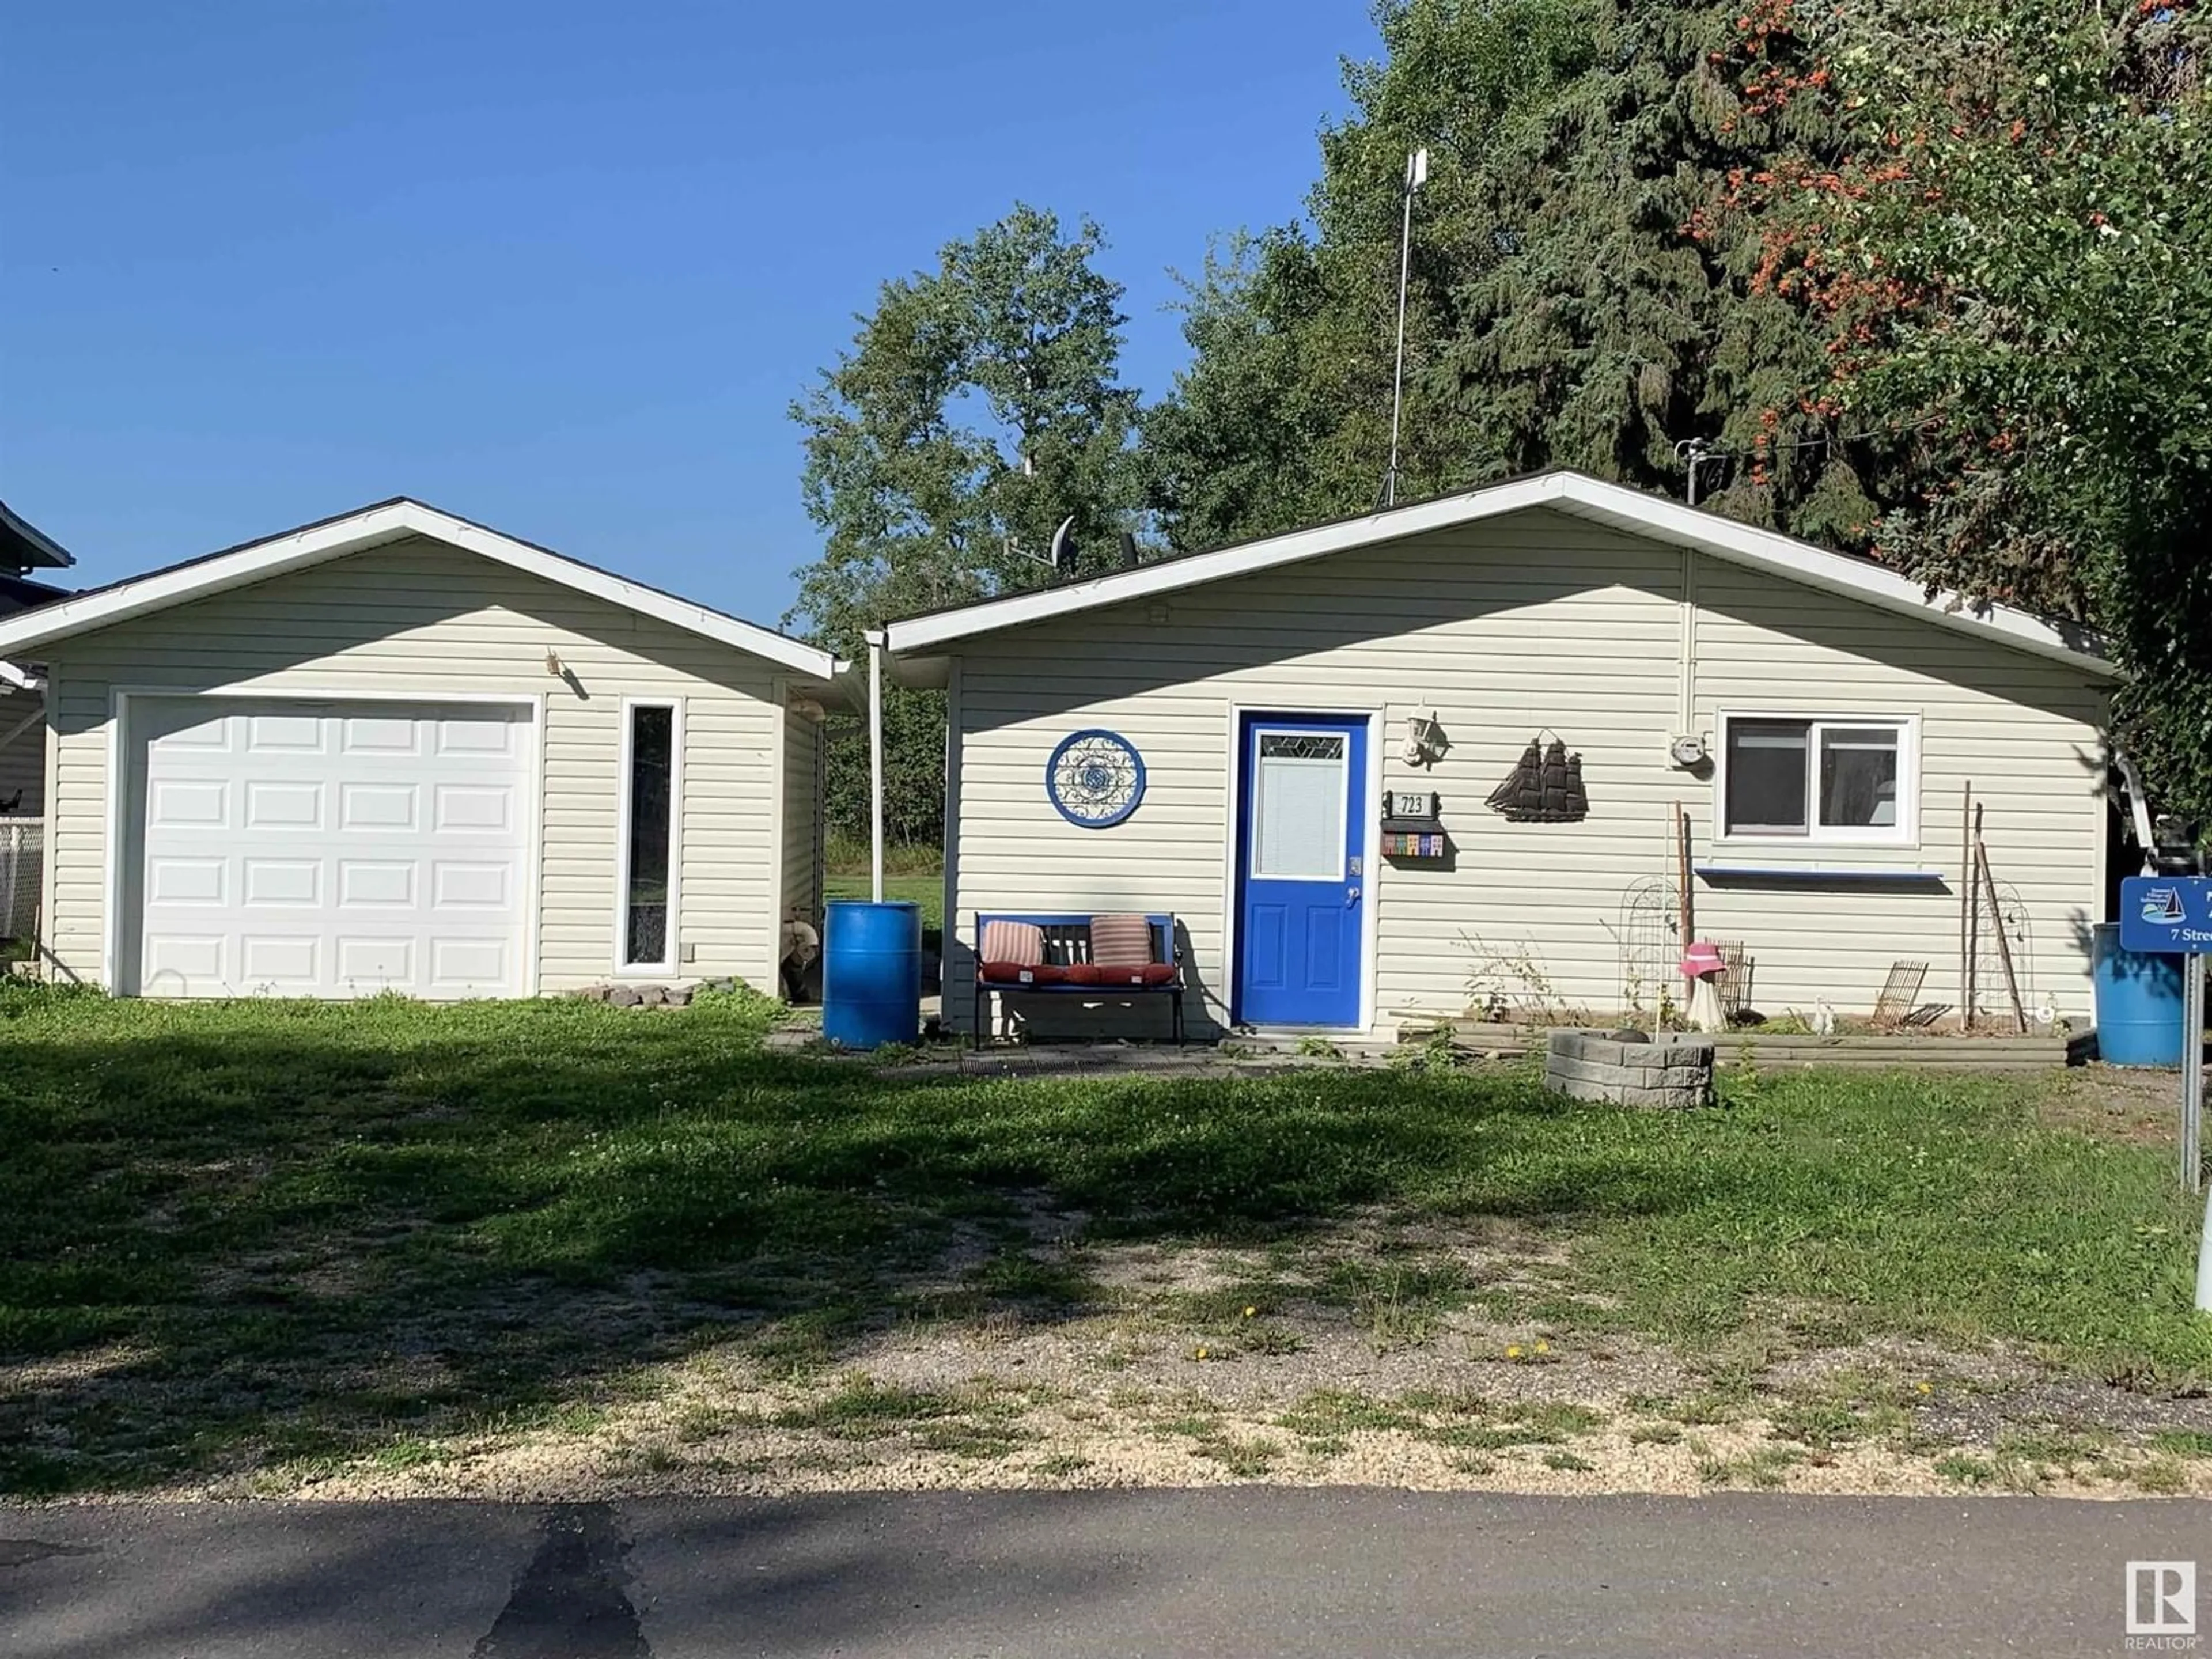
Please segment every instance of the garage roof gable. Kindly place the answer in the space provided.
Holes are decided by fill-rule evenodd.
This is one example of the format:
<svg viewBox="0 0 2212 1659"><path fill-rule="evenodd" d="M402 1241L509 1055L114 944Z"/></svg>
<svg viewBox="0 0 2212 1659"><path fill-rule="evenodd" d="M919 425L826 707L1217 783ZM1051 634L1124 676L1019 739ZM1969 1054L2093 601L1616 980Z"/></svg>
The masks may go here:
<svg viewBox="0 0 2212 1659"><path fill-rule="evenodd" d="M842 666L831 653L769 629L638 583L404 496L119 582L0 620L0 659L102 627L415 536L426 537L720 642L827 683Z"/></svg>

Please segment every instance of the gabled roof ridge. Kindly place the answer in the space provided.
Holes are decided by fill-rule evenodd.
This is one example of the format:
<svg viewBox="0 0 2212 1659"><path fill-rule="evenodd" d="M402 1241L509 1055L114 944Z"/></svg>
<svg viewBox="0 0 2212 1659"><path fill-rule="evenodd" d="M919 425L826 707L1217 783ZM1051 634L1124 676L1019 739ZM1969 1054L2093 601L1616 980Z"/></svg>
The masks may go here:
<svg viewBox="0 0 2212 1659"><path fill-rule="evenodd" d="M2118 676L2089 630L2051 623L2003 605L1971 607L1955 595L1936 593L1887 567L1570 469L1557 468L1478 488L1103 574L1062 586L1033 590L893 621L884 632L893 655L929 655L961 640L1140 598L1173 592L1533 508L1549 508L1651 540L1702 550L1716 557L2082 668L2104 678Z"/></svg>
<svg viewBox="0 0 2212 1659"><path fill-rule="evenodd" d="M254 539L81 592L37 611L0 620L0 655L59 639L388 544L409 535L421 535L628 608L826 681L837 672L838 660L827 650L443 510L411 496L400 495Z"/></svg>

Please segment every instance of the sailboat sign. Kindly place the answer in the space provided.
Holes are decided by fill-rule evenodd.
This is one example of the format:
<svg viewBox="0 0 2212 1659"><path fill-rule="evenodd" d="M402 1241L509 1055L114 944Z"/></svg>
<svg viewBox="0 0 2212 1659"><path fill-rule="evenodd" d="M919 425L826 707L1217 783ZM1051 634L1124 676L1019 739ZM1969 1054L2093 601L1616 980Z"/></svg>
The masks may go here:
<svg viewBox="0 0 2212 1659"><path fill-rule="evenodd" d="M2122 881L2119 917L2121 948L2131 951L2171 954L2212 954L2212 877L2131 877Z"/></svg>

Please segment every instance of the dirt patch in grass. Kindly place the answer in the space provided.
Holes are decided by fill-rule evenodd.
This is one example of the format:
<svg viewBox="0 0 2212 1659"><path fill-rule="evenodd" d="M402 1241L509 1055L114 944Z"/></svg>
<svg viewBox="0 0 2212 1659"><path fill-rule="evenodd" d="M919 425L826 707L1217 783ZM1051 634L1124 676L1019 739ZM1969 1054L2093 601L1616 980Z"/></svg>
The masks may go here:
<svg viewBox="0 0 2212 1659"><path fill-rule="evenodd" d="M1784 1490L1810 1492L2045 1492L2085 1497L2212 1492L2212 1401L2189 1391L2155 1395L2056 1370L2017 1347L1962 1349L1892 1338L1835 1348L1796 1346L1778 1333L1712 1352L1680 1352L1632 1334L1495 1321L1478 1297L1486 1282L1558 1269L1561 1252L1539 1239L1523 1262L1494 1236L1458 1245L1431 1227L1413 1249L1379 1217L1362 1217L1339 1233L1279 1248L1090 1244L1050 1229L1047 1282L1083 1285L1091 1304L1027 1322L993 1323L976 1303L963 1317L895 1322L840 1346L837 1366L793 1366L770 1332L742 1335L638 1375L621 1398L577 1403L569 1414L473 1425L456 1433L400 1432L369 1455L334 1459L313 1445L179 1489L204 1495L544 1497L665 1492L770 1494L860 1489L1193 1485L1245 1481L1573 1492ZM1434 1303L1419 1341L1379 1328L1365 1285L1387 1267L1414 1272Z"/></svg>
<svg viewBox="0 0 2212 1659"><path fill-rule="evenodd" d="M2051 1079L2040 1096L2039 1117L2046 1124L2138 1147L2178 1147L2180 1082L2174 1073L2149 1069L2093 1065L2068 1071Z"/></svg>

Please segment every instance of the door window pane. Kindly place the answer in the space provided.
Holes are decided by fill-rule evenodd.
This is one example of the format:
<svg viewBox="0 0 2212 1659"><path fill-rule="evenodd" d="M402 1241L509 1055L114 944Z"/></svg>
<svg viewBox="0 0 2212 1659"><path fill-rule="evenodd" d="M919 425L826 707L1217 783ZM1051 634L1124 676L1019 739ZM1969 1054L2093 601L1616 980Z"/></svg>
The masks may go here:
<svg viewBox="0 0 2212 1659"><path fill-rule="evenodd" d="M623 965L659 966L669 962L669 888L673 804L672 794L674 708L647 706L631 709L628 794L629 836L625 854Z"/></svg>
<svg viewBox="0 0 2212 1659"><path fill-rule="evenodd" d="M1269 879L1341 880L1345 874L1346 742L1342 733L1261 733L1253 783L1252 876Z"/></svg>
<svg viewBox="0 0 2212 1659"><path fill-rule="evenodd" d="M1863 728L1823 727L1820 736L1820 824L1826 828L1889 827L1896 825L1899 733L1894 727Z"/></svg>
<svg viewBox="0 0 2212 1659"><path fill-rule="evenodd" d="M1808 750L1810 735L1810 722L1738 720L1728 722L1726 827L1729 834L1802 834L1807 829Z"/></svg>

